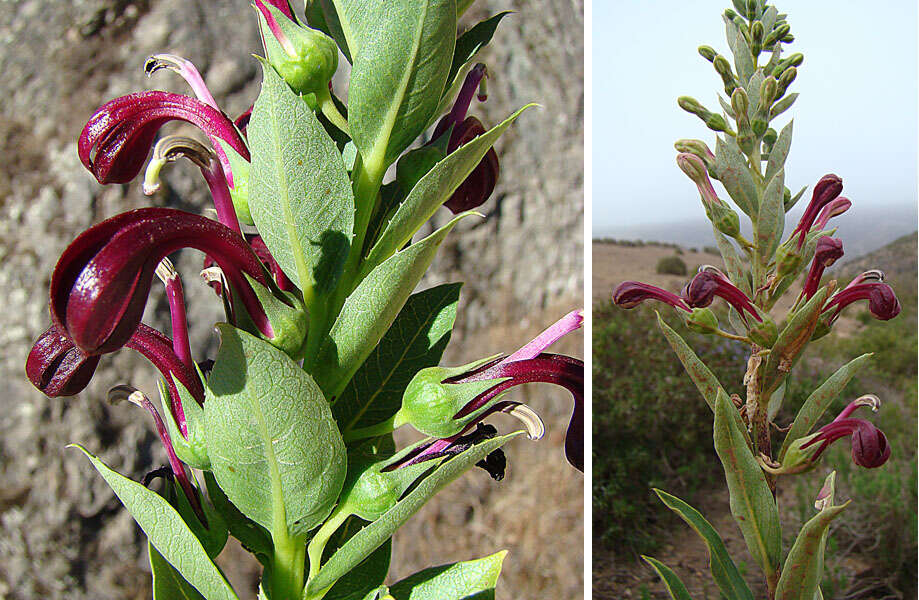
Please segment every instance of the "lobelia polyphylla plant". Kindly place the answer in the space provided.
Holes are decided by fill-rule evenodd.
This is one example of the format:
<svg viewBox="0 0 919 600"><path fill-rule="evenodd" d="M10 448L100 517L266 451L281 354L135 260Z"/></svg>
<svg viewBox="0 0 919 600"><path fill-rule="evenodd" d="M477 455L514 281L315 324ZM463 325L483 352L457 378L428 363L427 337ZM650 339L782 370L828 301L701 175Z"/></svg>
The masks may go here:
<svg viewBox="0 0 919 600"><path fill-rule="evenodd" d="M613 303L629 309L649 299L671 306L692 330L733 340L750 348L743 382L720 382L682 337L657 315L660 328L714 414L714 445L725 471L731 510L750 552L763 573L768 599L803 600L822 598L820 587L828 527L848 503L835 504L835 472L831 473L817 496L817 514L805 523L789 551L783 555L776 486L780 477L813 469L828 446L841 438L850 441L853 463L867 469L883 466L891 450L883 433L869 421L851 416L862 405L877 411L881 401L871 394L854 400L831 422L810 433L856 372L868 363L868 353L841 367L808 397L790 425L781 428L773 422L782 404L786 382L809 342L828 333L842 310L856 301L867 300L869 313L882 321L896 317L901 307L881 271L865 272L839 291L835 280L823 281L824 270L843 255L843 243L828 226L830 219L846 211L852 203L842 196L842 179L830 174L817 181L804 214L783 243L787 212L804 196L805 188L793 195L786 185L785 167L792 136L792 121L776 132L773 121L790 108L799 94L788 91L804 58L799 52L784 57L785 45L793 41L785 15L762 0L735 0L723 16L733 63L707 45L698 49L721 77L727 99L718 95L723 114L710 111L693 98L679 97L678 106L702 119L716 134L715 151L698 139L676 141L677 163L697 187L724 262L724 271L705 264L679 294L639 282L622 282L614 292ZM750 599L754 597L716 530L694 508L666 492L655 490L661 500L699 533L710 551L712 576L723 598ZM691 597L676 573L658 560L644 557L660 576L672 598L681 600ZM802 278L801 291L793 296L786 315L772 315L778 302ZM723 327L709 307L717 296L726 303L731 325ZM738 213L728 203L728 198L752 221L753 241L742 237ZM786 433L777 453L773 447L773 430ZM728 197L719 197L711 180L719 180Z"/></svg>
<svg viewBox="0 0 919 600"><path fill-rule="evenodd" d="M91 116L79 139L79 159L100 183L127 183L143 173L144 192L153 194L165 165L185 157L199 168L215 202L216 220L170 208L142 208L111 217L80 234L57 261L50 287L51 327L35 342L26 364L28 378L48 396L70 396L85 390L104 355L126 347L145 355L162 374L159 408L142 391L123 385L110 391L110 401L129 400L150 413L170 464L135 483L81 448L148 536L154 598L239 598L214 561L231 534L265 566L258 597L272 600L465 598L493 592L504 554L429 569L386 587L393 533L442 488L475 465L500 481L507 465L502 446L515 436L542 437L544 426L534 411L505 395L512 387L531 382L553 383L570 391L575 404L565 446L569 462L583 470L583 362L546 351L560 338L582 326L582 311L571 312L519 350L451 369L437 366L453 329L461 284L441 285L412 294L446 235L492 194L500 170L493 144L527 107L489 130L469 112L474 97L484 101L485 67L474 62L506 13L500 13L457 36L457 20L471 3L452 0L406 0L372 4L350 0L306 2L305 17L297 17L286 0L254 0L263 46L261 90L251 109L234 121L220 109L192 62L172 54L153 55L144 67L149 76L165 68L184 77L195 97L153 90L112 99ZM216 324L221 344L214 360L194 362L181 277L167 257L183 247L205 253L203 276L224 306L227 322ZM148 295L158 279L165 287L171 319L170 337L141 322ZM198 126L210 143L179 136L158 137L162 126L177 119ZM346 107L331 89L341 52L351 64ZM443 204L457 216L419 242L412 239ZM395 449L393 430L408 424L426 437L406 448ZM484 420L497 411L517 417L522 428L503 434ZM416 139L433 127L431 140L409 151ZM397 178L383 183L391 165Z"/></svg>

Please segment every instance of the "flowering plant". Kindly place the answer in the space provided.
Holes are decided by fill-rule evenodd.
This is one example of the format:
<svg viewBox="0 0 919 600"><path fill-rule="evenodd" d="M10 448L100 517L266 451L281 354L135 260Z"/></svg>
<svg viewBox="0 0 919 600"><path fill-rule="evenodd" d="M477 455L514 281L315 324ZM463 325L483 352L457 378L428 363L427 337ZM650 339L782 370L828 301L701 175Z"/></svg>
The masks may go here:
<svg viewBox="0 0 919 600"><path fill-rule="evenodd" d="M776 132L774 122L792 106L798 95L789 91L804 57L799 53L783 56L783 46L794 41L786 16L763 0L735 0L723 16L733 64L709 45L698 50L720 76L726 97L718 96L721 112L710 111L694 98L679 97L678 106L697 116L717 134L714 153L702 140L686 139L675 142L678 167L695 183L722 257L724 270L704 264L679 294L635 281L622 282L614 292L613 303L629 309L649 299L664 303L675 309L690 330L734 340L750 349L744 381L723 385L676 331L659 318L659 326L714 415L714 445L725 471L731 510L751 554L763 574L769 599L819 599L828 526L849 504L835 501L835 472L830 473L816 499L817 514L805 523L787 554L783 552L776 487L780 478L813 469L829 444L847 437L855 464L867 468L881 467L891 453L885 434L869 421L852 415L862 405L878 411L881 401L870 393L854 400L831 422L811 432L857 371L867 365L871 354L862 355L839 369L810 395L787 428L773 422L782 405L787 380L809 342L829 333L842 310L856 301L867 300L869 313L882 321L896 317L901 305L880 271L867 271L839 290L835 280L824 281L824 271L843 255L843 246L828 222L852 205L842 194L842 180L832 173L817 181L803 216L783 242L786 214L804 195L805 188L793 194L786 184L785 166L792 138L792 121ZM725 599L753 599L753 595L714 527L696 510L677 497L655 489L661 500L700 534L709 549L712 577ZM654 558L644 557L660 576L672 599L690 598L687 589L673 570ZM715 189L711 179L719 181L733 204L750 219L753 240L743 236L738 213ZM709 307L717 297L726 302L730 324L723 325ZM789 294L789 289L804 275L800 292ZM772 438L784 433L784 439L776 452Z"/></svg>
<svg viewBox="0 0 919 600"><path fill-rule="evenodd" d="M425 570L390 586L383 585L390 564L392 534L442 488L475 465L501 480L507 463L501 447L515 436L542 437L543 423L530 408L505 396L510 387L532 382L554 383L572 392L574 407L566 444L568 461L583 468L583 362L546 351L561 337L582 326L583 313L574 310L517 351L453 368L438 366L453 327L461 284L445 284L412 294L447 234L490 197L500 172L494 143L528 106L489 130L468 112L474 99L485 100L486 67L474 61L506 13L496 15L457 36L457 20L472 2L460 0L307 1L305 15L298 18L286 0L254 0L263 45L261 90L252 107L233 121L220 108L191 61L163 53L147 60L146 73L173 70L188 83L195 97L154 91L121 96L101 106L84 127L78 146L81 161L100 183L127 183L142 173L145 193L155 192L163 167L183 157L198 166L213 198L216 220L170 208L143 208L116 215L84 231L66 248L55 267L50 288L50 327L36 340L25 366L31 382L49 396L72 396L86 388L103 356L126 347L145 355L161 373L161 407L130 385L111 389L110 401L129 400L150 413L170 464L135 483L79 446L148 536L154 598L239 598L214 560L232 535L264 565L259 597L273 600L466 598L493 591L504 554ZM216 324L221 344L214 360L194 361L181 277L167 256L184 247L205 253L203 277L225 309L226 321ZM150 290L158 278L164 285L171 318L170 337L141 322ZM179 119L204 132L209 144L184 136L158 137L162 125ZM351 64L346 106L332 90L341 53ZM457 216L418 242L412 239L443 204ZM498 411L518 417L523 428L502 435L484 419ZM406 425L427 437L397 450L392 431ZM431 139L413 148L416 139L433 127ZM392 166L396 178L383 183Z"/></svg>

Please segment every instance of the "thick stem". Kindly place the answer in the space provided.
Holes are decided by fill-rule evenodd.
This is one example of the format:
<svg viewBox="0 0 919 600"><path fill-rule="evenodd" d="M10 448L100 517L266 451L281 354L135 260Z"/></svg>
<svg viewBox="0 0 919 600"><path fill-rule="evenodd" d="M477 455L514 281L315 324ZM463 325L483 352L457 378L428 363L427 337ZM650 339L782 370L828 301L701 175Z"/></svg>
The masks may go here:
<svg viewBox="0 0 919 600"><path fill-rule="evenodd" d="M289 536L285 527L273 535L274 553L271 574L273 596L274 600L300 600L304 584L304 572L306 549L304 537Z"/></svg>

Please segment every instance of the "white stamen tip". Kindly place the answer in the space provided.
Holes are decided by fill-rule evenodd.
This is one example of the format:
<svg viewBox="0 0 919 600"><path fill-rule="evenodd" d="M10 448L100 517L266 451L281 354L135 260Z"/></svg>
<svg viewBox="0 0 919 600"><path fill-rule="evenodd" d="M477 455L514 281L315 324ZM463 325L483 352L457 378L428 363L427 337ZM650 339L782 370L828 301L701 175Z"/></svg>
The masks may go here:
<svg viewBox="0 0 919 600"><path fill-rule="evenodd" d="M130 385L126 384L121 384L110 388L107 393L107 400L109 404L115 405L127 400L137 404L138 402L135 395L138 394L141 396L141 401L144 396L142 392Z"/></svg>
<svg viewBox="0 0 919 600"><path fill-rule="evenodd" d="M174 280L178 278L178 274L172 263L169 259L164 257L157 266L155 272L158 277L164 284L164 285L169 283L169 281Z"/></svg>
<svg viewBox="0 0 919 600"><path fill-rule="evenodd" d="M522 404L515 404L503 411L514 417L523 423L527 431L528 439L535 441L541 439L545 433L545 426L538 414L527 406Z"/></svg>

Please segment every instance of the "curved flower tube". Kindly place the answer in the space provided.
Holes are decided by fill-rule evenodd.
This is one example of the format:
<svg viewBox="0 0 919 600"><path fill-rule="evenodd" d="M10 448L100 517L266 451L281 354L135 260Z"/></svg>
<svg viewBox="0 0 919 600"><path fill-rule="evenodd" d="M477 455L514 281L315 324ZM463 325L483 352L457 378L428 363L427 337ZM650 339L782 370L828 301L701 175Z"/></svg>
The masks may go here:
<svg viewBox="0 0 919 600"><path fill-rule="evenodd" d="M763 322L752 302L742 291L732 284L728 278L718 269L707 265L703 265L696 276L683 288L682 297L691 308L704 308L711 304L715 296L719 296L730 304L738 313L745 322L746 320L745 310L758 322Z"/></svg>
<svg viewBox="0 0 919 600"><path fill-rule="evenodd" d="M798 236L797 245L797 250L800 251L804 244L808 233L812 228L821 211L831 202L839 196L843 188L842 179L834 174L828 174L821 178L815 186L811 200L790 238Z"/></svg>
<svg viewBox="0 0 919 600"><path fill-rule="evenodd" d="M69 333L75 344L88 354L100 354L113 351L125 345L139 325L155 271L161 259L180 248L195 248L213 256L259 330L266 336L272 337L271 326L245 275L267 287L268 277L260 261L244 239L222 224L200 216L173 209L159 208L143 208L117 215L92 227L76 238L61 256L52 275L50 290L52 319Z"/></svg>
<svg viewBox="0 0 919 600"><path fill-rule="evenodd" d="M618 285L613 294L613 303L622 308L629 309L634 308L646 300L656 300L667 304L673 307L691 313L691 307L678 295L658 287L635 281L625 281Z"/></svg>
<svg viewBox="0 0 919 600"><path fill-rule="evenodd" d="M679 167L696 185L700 194L704 207L709 211L713 205L724 204L718 197L709 177L707 168L703 160L693 153L686 152L682 152L677 155L676 160Z"/></svg>
<svg viewBox="0 0 919 600"><path fill-rule="evenodd" d="M822 237L817 241L815 254L803 289L800 296L809 300L817 291L821 279L826 268L832 265L837 260L843 256L843 246L842 241L836 238L826 237Z"/></svg>
<svg viewBox="0 0 919 600"><path fill-rule="evenodd" d="M487 74L486 65L479 63L470 70L450 112L439 121L432 134L432 142L437 140L452 127L447 149L448 154L487 131L484 126L476 117L466 115L473 98L479 90L478 101L484 101L487 97L481 92ZM474 209L486 202L495 189L499 174L500 167L496 151L492 147L475 168L444 204L455 214Z"/></svg>
<svg viewBox="0 0 919 600"><path fill-rule="evenodd" d="M891 449L884 433L872 423L863 419L837 417L834 421L822 427L813 438L803 444L800 449L804 450L819 443L814 453L808 457L811 462L816 461L823 452L836 440L846 437L851 437L851 451L853 462L857 465L867 468L876 468L882 466L889 458Z"/></svg>
<svg viewBox="0 0 919 600"><path fill-rule="evenodd" d="M868 310L876 318L880 320L890 320L899 314L901 307L894 291L889 285L883 282L883 273L876 270L863 273L855 279L845 288L832 296L822 311L826 312L836 307L829 319L830 324L837 319L843 309L854 302L861 300L868 300Z"/></svg>
<svg viewBox="0 0 919 600"><path fill-rule="evenodd" d="M852 202L848 198L842 197L838 197L824 206L813 225L813 230L823 230L826 226L831 218L838 216L846 212L852 206Z"/></svg>
<svg viewBox="0 0 919 600"><path fill-rule="evenodd" d="M247 161L250 157L248 148L231 120L222 112L200 100L183 95L157 91L148 91L115 98L98 109L86 124L79 138L78 151L82 163L100 183L127 183L137 176L160 128L169 121L182 120L197 126L210 138L231 187L233 183L229 161L217 140L226 142Z"/></svg>

